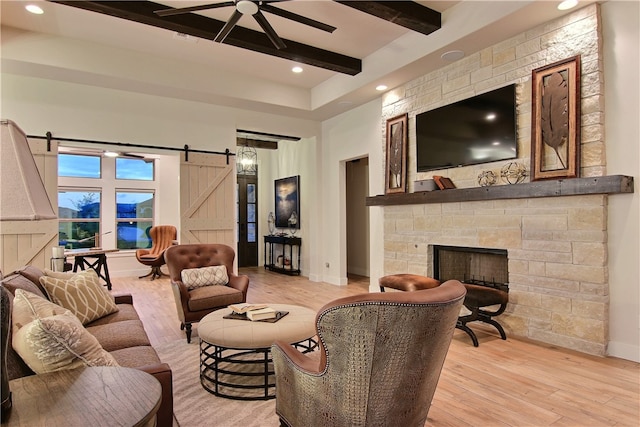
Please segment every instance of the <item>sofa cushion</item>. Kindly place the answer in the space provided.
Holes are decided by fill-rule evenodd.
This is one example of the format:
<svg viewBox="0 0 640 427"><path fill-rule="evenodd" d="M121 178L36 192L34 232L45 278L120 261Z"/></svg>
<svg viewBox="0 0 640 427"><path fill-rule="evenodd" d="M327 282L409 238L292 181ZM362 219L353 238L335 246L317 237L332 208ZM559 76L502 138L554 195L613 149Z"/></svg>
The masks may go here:
<svg viewBox="0 0 640 427"><path fill-rule="evenodd" d="M89 327L108 324L113 323L130 320L140 320L139 316L137 312L132 304L117 304L118 308L118 311L107 315L89 323L85 327L89 328Z"/></svg>
<svg viewBox="0 0 640 427"><path fill-rule="evenodd" d="M39 287L42 293L46 296L46 292L40 283L39 278L44 274L42 270L32 265L24 266L15 272L19 274L28 279Z"/></svg>
<svg viewBox="0 0 640 427"><path fill-rule="evenodd" d="M19 274L13 274L6 277L2 280L2 285L14 296L16 289L21 289L35 294L43 298L47 298L46 294L43 289L42 289L29 279L26 277Z"/></svg>
<svg viewBox="0 0 640 427"><path fill-rule="evenodd" d="M18 289L14 301L14 307L25 305L25 310L31 310L35 319L15 331L12 338L12 346L28 366L36 373L42 373L51 372L63 369L71 369L83 366L119 366L114 358L102 348L96 339L85 329L76 316L66 310L62 313L44 317L39 317L35 306L45 306L45 304L37 301L40 297Z"/></svg>
<svg viewBox="0 0 640 427"><path fill-rule="evenodd" d="M95 337L105 350L110 352L116 350L129 347L142 346L149 346L150 342L142 324L141 320L127 320L108 324L93 326L87 326L87 330Z"/></svg>
<svg viewBox="0 0 640 427"><path fill-rule="evenodd" d="M112 295L99 283L99 279L96 273L92 268L84 271L77 273L68 279L60 279L48 276L41 276L40 281L45 288L51 301L66 308L76 315L84 325L109 314L116 312L118 308Z"/></svg>
<svg viewBox="0 0 640 427"><path fill-rule="evenodd" d="M135 346L112 351L111 354L120 366L124 367L137 368L144 366L152 365L160 363L159 357L153 347L149 346Z"/></svg>
<svg viewBox="0 0 640 427"><path fill-rule="evenodd" d="M181 277L182 281L187 287L190 290L201 287L215 285L226 285L229 281L226 266L222 265L217 266L210 266L197 268L183 269L181 272Z"/></svg>

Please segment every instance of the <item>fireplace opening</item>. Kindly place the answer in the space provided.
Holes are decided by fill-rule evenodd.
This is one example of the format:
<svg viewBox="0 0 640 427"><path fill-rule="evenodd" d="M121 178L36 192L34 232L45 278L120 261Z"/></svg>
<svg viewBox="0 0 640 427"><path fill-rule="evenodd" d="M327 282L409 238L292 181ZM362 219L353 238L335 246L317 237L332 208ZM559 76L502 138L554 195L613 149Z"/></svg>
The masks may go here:
<svg viewBox="0 0 640 427"><path fill-rule="evenodd" d="M499 249L433 245L433 264L434 278L442 282L453 279L458 280L463 283L481 285L503 290L508 292L508 255L507 250Z"/></svg>

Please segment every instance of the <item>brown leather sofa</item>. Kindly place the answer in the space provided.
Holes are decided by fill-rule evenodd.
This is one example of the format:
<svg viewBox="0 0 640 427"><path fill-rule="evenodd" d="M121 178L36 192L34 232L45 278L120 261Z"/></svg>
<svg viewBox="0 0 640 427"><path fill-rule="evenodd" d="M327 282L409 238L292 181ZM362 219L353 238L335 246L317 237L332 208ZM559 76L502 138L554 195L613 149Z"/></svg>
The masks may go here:
<svg viewBox="0 0 640 427"><path fill-rule="evenodd" d="M168 364L161 362L156 352L151 345L138 314L133 305L132 295L115 295L115 301L118 307L119 311L96 320L86 325L86 329L97 339L104 349L112 355L120 366L139 369L153 375L160 383L162 387L162 398L160 407L157 413L157 427L171 427L173 423L173 407L172 372ZM39 269L33 266L27 266L8 275L1 281L0 285L9 291L11 301L16 289L22 289L31 292L48 299L46 293L40 284L39 279L44 273ZM7 356L7 371L9 380L35 374L13 349L9 344Z"/></svg>

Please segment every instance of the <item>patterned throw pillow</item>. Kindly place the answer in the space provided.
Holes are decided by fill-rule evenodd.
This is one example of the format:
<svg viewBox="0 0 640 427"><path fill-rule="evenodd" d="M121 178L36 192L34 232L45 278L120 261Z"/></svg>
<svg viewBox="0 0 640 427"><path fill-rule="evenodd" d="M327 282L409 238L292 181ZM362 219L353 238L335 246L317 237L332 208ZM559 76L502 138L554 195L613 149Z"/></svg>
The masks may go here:
<svg viewBox="0 0 640 427"><path fill-rule="evenodd" d="M13 303L12 314L12 333L14 335L23 327L30 323L35 319L68 313L72 314L66 309L45 299L38 295L21 289L16 289Z"/></svg>
<svg viewBox="0 0 640 427"><path fill-rule="evenodd" d="M97 274L94 270L90 269L75 274L70 278L65 280L47 276L43 276L39 279L48 294L51 301L69 310L85 325L95 320L115 312L119 310L112 295L100 284Z"/></svg>
<svg viewBox="0 0 640 427"><path fill-rule="evenodd" d="M72 369L82 366L119 366L113 357L103 349L97 340L85 329L76 316L66 309L63 313L41 318L37 317L14 333L12 340L13 347L27 365L37 374L56 371L64 369ZM30 305L35 299L42 299L34 294L27 296L20 294L30 294L18 289L13 303Z"/></svg>
<svg viewBox="0 0 640 427"><path fill-rule="evenodd" d="M186 285L189 290L200 287L215 285L225 285L229 282L226 266L213 266L189 269L185 269L181 271L182 282Z"/></svg>

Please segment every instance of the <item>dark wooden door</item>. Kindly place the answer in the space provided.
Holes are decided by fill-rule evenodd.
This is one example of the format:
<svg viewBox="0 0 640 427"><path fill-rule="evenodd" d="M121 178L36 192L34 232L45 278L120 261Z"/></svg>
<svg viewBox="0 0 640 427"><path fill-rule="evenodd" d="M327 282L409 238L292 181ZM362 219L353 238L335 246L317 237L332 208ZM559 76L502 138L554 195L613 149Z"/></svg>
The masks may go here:
<svg viewBox="0 0 640 427"><path fill-rule="evenodd" d="M257 222L258 202L258 189L257 174L255 175L237 175L238 197L238 245L237 249L238 259L238 267L249 267L258 265L258 226Z"/></svg>

